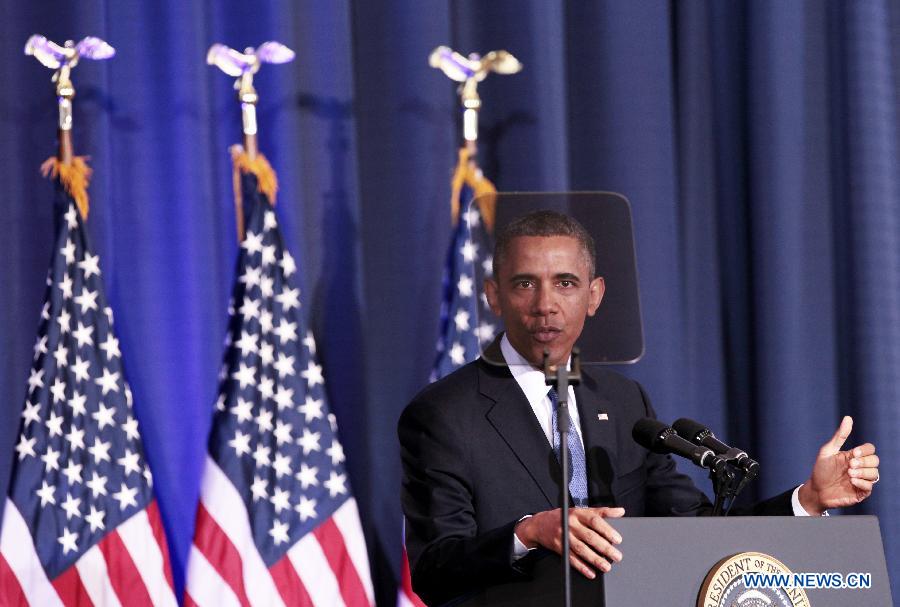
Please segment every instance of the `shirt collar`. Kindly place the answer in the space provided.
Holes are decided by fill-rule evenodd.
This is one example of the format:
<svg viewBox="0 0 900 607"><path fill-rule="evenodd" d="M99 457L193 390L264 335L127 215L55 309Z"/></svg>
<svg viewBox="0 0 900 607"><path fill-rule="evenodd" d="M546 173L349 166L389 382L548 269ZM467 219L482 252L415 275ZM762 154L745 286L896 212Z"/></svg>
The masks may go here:
<svg viewBox="0 0 900 607"><path fill-rule="evenodd" d="M511 373L523 391L529 403L533 406L539 403L547 396L550 386L546 384L545 377L543 370L534 367L513 347L505 332L500 343L501 351Z"/></svg>

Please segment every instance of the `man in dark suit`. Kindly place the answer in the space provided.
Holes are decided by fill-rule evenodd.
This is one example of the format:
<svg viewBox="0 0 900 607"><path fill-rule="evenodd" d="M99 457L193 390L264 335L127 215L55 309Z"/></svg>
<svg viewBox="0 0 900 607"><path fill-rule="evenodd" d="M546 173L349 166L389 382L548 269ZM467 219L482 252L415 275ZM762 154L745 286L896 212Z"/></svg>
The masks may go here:
<svg viewBox="0 0 900 607"><path fill-rule="evenodd" d="M404 411L399 424L404 473L402 499L414 590L429 604L438 604L504 584L529 579L531 566L541 552L562 550L560 513L561 471L558 461L559 437L554 418L557 395L545 385L541 365L546 350L551 365L565 365L587 317L596 314L605 290L603 279L594 275L594 242L581 225L563 214L540 210L506 225L497 236L494 260L494 278L486 283L486 294L493 311L503 318L507 330L482 357L423 390ZM583 382L572 392L572 478L567 495L576 507L570 513L570 564L590 580L623 558L617 546L623 541L609 520L624 516L694 516L710 513L712 505L687 477L677 472L672 457L650 453L631 440L631 428L638 419L655 416L648 399L638 383L609 370L583 370ZM821 515L825 509L853 504L867 497L878 478L878 459L871 444L840 452L853 423L845 417L834 437L822 447L808 482L751 508L752 514Z"/></svg>

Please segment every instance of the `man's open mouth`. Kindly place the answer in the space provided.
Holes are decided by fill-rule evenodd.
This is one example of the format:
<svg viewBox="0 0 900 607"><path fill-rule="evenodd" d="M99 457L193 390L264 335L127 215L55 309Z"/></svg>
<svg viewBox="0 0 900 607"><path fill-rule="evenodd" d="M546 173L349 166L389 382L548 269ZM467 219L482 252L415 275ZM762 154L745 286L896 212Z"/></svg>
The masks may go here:
<svg viewBox="0 0 900 607"><path fill-rule="evenodd" d="M547 343L556 339L561 333L561 329L551 326L539 327L531 331L532 338L541 343Z"/></svg>

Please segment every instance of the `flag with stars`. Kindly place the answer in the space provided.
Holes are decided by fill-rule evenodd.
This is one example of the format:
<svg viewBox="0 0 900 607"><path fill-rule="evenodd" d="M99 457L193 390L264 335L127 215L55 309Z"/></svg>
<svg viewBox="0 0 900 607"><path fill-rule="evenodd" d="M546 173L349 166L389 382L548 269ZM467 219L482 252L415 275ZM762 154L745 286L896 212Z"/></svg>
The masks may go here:
<svg viewBox="0 0 900 607"><path fill-rule="evenodd" d="M440 332L437 348L437 357L431 377L432 381L440 378L478 357L482 349L500 330L500 323L489 307L482 291L483 280L492 274L492 245L491 232L493 220L492 196L496 191L492 183L484 177L467 150L463 148L460 152L458 165L454 175L451 206L454 211L455 226L447 256L443 279L443 298L441 307ZM481 203L470 204L476 196Z"/></svg>
<svg viewBox="0 0 900 607"><path fill-rule="evenodd" d="M240 249L220 386L209 443L194 540L188 564L185 605L218 607L222 604L272 606L278 605L367 606L375 604L366 549L355 500L351 493L334 415L329 412L321 367L317 362L315 342L305 323L294 259L284 246L273 209L266 196L258 191L259 176L252 171L241 174L247 232Z"/></svg>
<svg viewBox="0 0 900 607"><path fill-rule="evenodd" d="M131 392L125 379L119 343L114 334L112 310L106 305L98 256L91 252L83 220L73 199L57 181L57 232L19 434L11 481L0 530L0 603L7 605L65 606L72 605L176 605L167 547L132 404Z"/></svg>

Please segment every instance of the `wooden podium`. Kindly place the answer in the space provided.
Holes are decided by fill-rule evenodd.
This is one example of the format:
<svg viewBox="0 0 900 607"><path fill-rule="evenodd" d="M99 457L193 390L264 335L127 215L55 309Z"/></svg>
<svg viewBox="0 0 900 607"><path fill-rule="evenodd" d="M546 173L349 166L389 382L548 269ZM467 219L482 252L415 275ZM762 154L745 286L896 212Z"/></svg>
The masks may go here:
<svg viewBox="0 0 900 607"><path fill-rule="evenodd" d="M760 599L764 589L748 594L746 587L731 585L744 573L743 565L754 571L753 561L765 562L763 572L773 572L771 561L784 566L791 573L842 574L870 574L871 588L805 588L806 601L796 590L782 589L782 596L790 594L797 606L826 607L857 605L888 607L893 605L878 520L872 516L833 516L829 517L626 518L615 520L614 525L624 538L621 548L624 558L610 573L590 581L573 571L573 606L578 607L617 607L668 606L691 607L697 604L707 576L724 560L742 553L759 553L760 557L747 557L708 582L712 596L703 606L786 604L782 600ZM560 559L556 554L547 553L534 563L531 580L497 585L463 601L462 605L523 606L550 606L563 604Z"/></svg>

